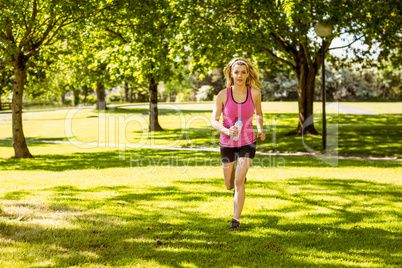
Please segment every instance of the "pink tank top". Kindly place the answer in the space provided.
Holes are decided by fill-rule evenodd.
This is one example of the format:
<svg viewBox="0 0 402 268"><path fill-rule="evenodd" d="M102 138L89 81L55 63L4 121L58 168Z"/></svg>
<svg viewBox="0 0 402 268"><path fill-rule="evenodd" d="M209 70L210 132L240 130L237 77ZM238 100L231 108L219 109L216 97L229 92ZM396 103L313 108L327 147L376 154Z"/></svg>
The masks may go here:
<svg viewBox="0 0 402 268"><path fill-rule="evenodd" d="M227 128L234 126L238 118L242 118L243 126L240 132L239 139L236 141L232 140L228 135L221 133L220 138L220 145L226 147L238 147L248 145L254 143L256 140L255 133L253 127L253 118L255 107L251 94L251 90L248 86L246 100L242 103L235 102L232 93L232 88L227 88L227 99L222 111L223 115L223 126Z"/></svg>

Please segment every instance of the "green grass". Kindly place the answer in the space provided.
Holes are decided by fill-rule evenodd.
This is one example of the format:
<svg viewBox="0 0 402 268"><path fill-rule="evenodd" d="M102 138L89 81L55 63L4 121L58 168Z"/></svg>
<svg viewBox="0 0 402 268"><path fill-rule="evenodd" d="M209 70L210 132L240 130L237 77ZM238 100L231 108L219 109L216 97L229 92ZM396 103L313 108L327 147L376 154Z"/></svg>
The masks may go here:
<svg viewBox="0 0 402 268"><path fill-rule="evenodd" d="M160 108L160 123L167 131L153 134L147 133L147 108L111 110L100 114L89 109L64 109L41 113L24 114L24 133L29 139L44 140L50 143L27 142L34 159L13 159L12 141L0 141L0 267L314 267L402 267L402 251L401 201L402 191L401 162L346 159L340 159L334 162L314 157L257 155L249 172L246 186L247 198L241 221L249 229L239 232L227 230L232 216L232 191L225 190L219 152L135 149L90 145L52 144L51 141L74 141L195 147L217 147L218 136L209 126L212 103L188 104ZM401 111L400 104L361 104L355 103L356 107L381 113L374 116L352 115L340 115L329 109L329 124L337 123L339 128L339 154L353 155L400 156ZM263 103L268 141L259 144L259 151L306 151L301 137L286 137L285 133L294 129L297 122L297 104L293 102L281 103ZM11 138L10 116L1 116L0 121L0 139ZM305 137L304 142L314 150L320 147L321 137ZM320 103L316 103L315 127L320 130Z"/></svg>
<svg viewBox="0 0 402 268"><path fill-rule="evenodd" d="M159 120L165 131L156 133L148 133L148 110L145 104L133 105L139 108L122 108L99 113L88 108L52 110L47 113L30 113L24 114L24 132L27 139L34 140L96 142L110 144L148 145L158 145L178 147L218 147L219 134L209 126L213 103L203 103L201 104L176 104L172 106L160 105L159 114ZM358 155L401 157L400 142L402 111L400 103L347 103L346 105L358 107L378 112L381 108L382 113L377 115L342 115L328 108L328 145L335 141L339 144L330 151L341 155ZM319 151L321 147L321 136L310 136L300 137L286 136L287 133L295 129L298 121L297 108L297 102L263 102L265 129L267 140L263 142L258 141L258 150L263 151L296 152L306 152L308 147L312 151ZM11 138L11 116L1 116L0 121L0 139ZM315 111L314 122L317 129L321 133L321 103L315 103ZM338 132L332 131L333 127L337 127Z"/></svg>
<svg viewBox="0 0 402 268"><path fill-rule="evenodd" d="M402 236L401 215L401 166L398 162L340 159L337 168L332 168L315 157L294 157L258 155L248 175L246 204L241 220L247 231L229 231L228 227L232 212L232 191L225 190L218 153L140 149L121 152L107 148L84 149L69 145L31 143L31 148L36 158L20 160L0 158L0 267L337 267L400 267L402 258L400 244ZM11 142L2 142L1 147L11 150Z"/></svg>

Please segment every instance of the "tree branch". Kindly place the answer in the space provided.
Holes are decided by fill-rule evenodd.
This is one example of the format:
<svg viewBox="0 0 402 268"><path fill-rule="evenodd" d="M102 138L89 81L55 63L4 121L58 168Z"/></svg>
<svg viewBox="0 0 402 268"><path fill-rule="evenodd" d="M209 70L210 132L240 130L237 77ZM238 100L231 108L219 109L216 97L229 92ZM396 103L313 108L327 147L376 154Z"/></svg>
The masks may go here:
<svg viewBox="0 0 402 268"><path fill-rule="evenodd" d="M286 40L276 33L272 32L271 31L270 36L274 38L274 39L281 47L284 50L291 55L294 60L296 61L297 59L297 52Z"/></svg>
<svg viewBox="0 0 402 268"><path fill-rule="evenodd" d="M122 40L124 44L130 43L122 36L122 34L113 30L106 26L105 25L105 30L110 33L116 37L117 37Z"/></svg>
<svg viewBox="0 0 402 268"><path fill-rule="evenodd" d="M41 38L36 42L32 44L31 48L27 53L26 51L25 56L29 57L33 55L33 53L35 53L43 43L49 35L50 33L61 19L57 19L54 23L49 23L46 30L43 34ZM62 24L60 24L57 30L55 31L57 31L60 29L61 25Z"/></svg>
<svg viewBox="0 0 402 268"><path fill-rule="evenodd" d="M7 37L6 39L10 41L14 44L15 44L15 40L12 32L12 29L10 25L11 25L11 22L8 18L7 21L8 25L6 27L6 37Z"/></svg>
<svg viewBox="0 0 402 268"><path fill-rule="evenodd" d="M24 37L21 40L20 45L19 43L19 48L21 48L25 46L29 39L28 37L31 35L33 26L37 15L37 2L36 0L33 2L33 6L31 18L30 19L28 24L25 20L26 29Z"/></svg>
<svg viewBox="0 0 402 268"><path fill-rule="evenodd" d="M339 49L349 47L354 43L363 38L365 36L363 35L361 36L353 41L353 42L347 45L339 47L331 48L327 49L330 50Z"/></svg>
<svg viewBox="0 0 402 268"><path fill-rule="evenodd" d="M312 70L313 66L313 60L312 62L311 56L308 49L307 40L307 36L305 41L304 39L301 43L300 41L300 43L304 51L305 57L307 59L307 63L310 69L311 68Z"/></svg>
<svg viewBox="0 0 402 268"><path fill-rule="evenodd" d="M45 46L49 44L58 33L62 27L66 26L73 23L77 21L78 20L70 20L70 22L68 17L64 19L53 33L43 45Z"/></svg>
<svg viewBox="0 0 402 268"><path fill-rule="evenodd" d="M292 63L286 60L281 58L276 55L269 49L264 47L263 50L266 52L272 57L276 60L281 62L291 67L293 71L296 71L296 66Z"/></svg>
<svg viewBox="0 0 402 268"><path fill-rule="evenodd" d="M6 34L7 33L5 33L2 31L0 31L0 37L4 39L4 40L8 40L8 38Z"/></svg>
<svg viewBox="0 0 402 268"><path fill-rule="evenodd" d="M43 26L51 19L53 19L53 13L52 16L50 16L43 21L38 27L33 27L33 31L35 32L35 30L39 30Z"/></svg>

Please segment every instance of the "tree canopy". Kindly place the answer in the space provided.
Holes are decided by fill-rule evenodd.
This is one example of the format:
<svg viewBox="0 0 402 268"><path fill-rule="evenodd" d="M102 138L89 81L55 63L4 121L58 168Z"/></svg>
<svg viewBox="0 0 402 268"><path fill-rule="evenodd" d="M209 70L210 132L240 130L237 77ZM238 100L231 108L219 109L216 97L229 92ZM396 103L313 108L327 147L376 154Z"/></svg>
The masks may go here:
<svg viewBox="0 0 402 268"><path fill-rule="evenodd" d="M216 64L226 58L227 63L231 57L238 56L265 58L269 57L279 63L287 65L295 74L298 80L299 108L299 123L294 133L301 134L304 130L314 134L318 134L313 124L304 127L304 123L313 113L314 87L315 79L322 63L322 51L327 52L335 36L354 38L351 43L359 41L369 46L369 50L361 50L347 46L356 54L353 60L359 61L374 53L379 53L379 59L391 58L400 46L401 30L401 18L398 1L378 0L358 1L336 0L327 1L321 0L292 0L263 1L247 0L241 1L215 0L199 2L188 0L187 5L191 7L181 27L183 35L188 43L190 53L197 64ZM315 34L313 28L317 22L324 22L334 26L334 32L322 41ZM378 47L378 51L371 49L375 43Z"/></svg>
<svg viewBox="0 0 402 268"><path fill-rule="evenodd" d="M338 37L368 45L368 50L345 46L355 54L351 61L361 62L377 52L379 61L386 60L400 66L401 36L401 17L399 0L385 0L350 1L346 0L284 0L268 1L246 0L239 1L219 0L198 1L194 0L160 0L140 1L112 0L92 1L72 0L64 1L48 0L44 1L2 0L0 4L0 64L13 72L13 140L16 157L30 157L22 127L22 99L26 78L40 78L44 75L38 69L30 73L27 69L35 61L47 64L55 64L58 70L67 70L58 76L62 85L75 88L92 86L97 88L99 103L107 85L148 82L150 110L150 130L162 130L158 120L157 97L158 83L164 81L169 88L169 81L177 74L182 75L183 65L189 63L188 70L192 73L221 68L234 57L248 57L266 72L271 72L276 66L291 69L298 81L299 122L294 133L299 134L305 131L318 135L313 125L305 125L306 120L313 115L313 106L315 82L322 62L322 52L327 52L334 38ZM334 32L322 41L314 32L314 24L324 22L334 26Z"/></svg>
<svg viewBox="0 0 402 268"><path fill-rule="evenodd" d="M121 47L119 51L121 55L120 65L115 67L127 77L127 70L132 70L134 75L148 79L149 89L150 114L149 121L149 130L156 131L162 130L158 120L157 97L157 88L160 81L168 82L174 73L172 72L173 68L178 66L179 62L177 59L174 48L175 32L180 22L180 1L160 0L155 0L151 1L114 1L110 3L110 8L104 9L101 17L96 23L121 42Z"/></svg>
<svg viewBox="0 0 402 268"><path fill-rule="evenodd" d="M27 147L22 125L22 98L24 90L27 64L33 55L39 51L42 47L50 45L57 41L60 37L61 30L67 26L77 22L88 14L87 12L92 10L92 1L54 1L54 0L42 1L4 0L0 2L1 17L0 15L0 51L2 51L2 61L6 64L13 67L14 77L12 112L13 144L16 158L21 158L32 157Z"/></svg>

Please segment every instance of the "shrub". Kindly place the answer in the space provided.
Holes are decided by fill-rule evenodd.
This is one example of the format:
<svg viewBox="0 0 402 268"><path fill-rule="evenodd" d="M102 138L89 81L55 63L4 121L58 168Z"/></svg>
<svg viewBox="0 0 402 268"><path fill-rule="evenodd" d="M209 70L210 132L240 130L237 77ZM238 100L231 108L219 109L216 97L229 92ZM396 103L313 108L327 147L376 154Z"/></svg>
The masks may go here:
<svg viewBox="0 0 402 268"><path fill-rule="evenodd" d="M214 89L212 86L206 85L204 85L197 90L196 99L198 101L205 101L212 100L213 98L214 93Z"/></svg>
<svg viewBox="0 0 402 268"><path fill-rule="evenodd" d="M187 89L177 94L175 102L177 103L182 102L186 102L191 101L192 95L192 89Z"/></svg>
<svg viewBox="0 0 402 268"><path fill-rule="evenodd" d="M111 93L107 95L107 101L110 102L122 102L124 100L124 96L123 95L119 93L111 92Z"/></svg>

